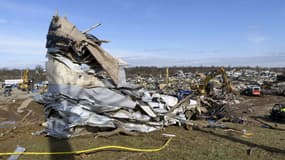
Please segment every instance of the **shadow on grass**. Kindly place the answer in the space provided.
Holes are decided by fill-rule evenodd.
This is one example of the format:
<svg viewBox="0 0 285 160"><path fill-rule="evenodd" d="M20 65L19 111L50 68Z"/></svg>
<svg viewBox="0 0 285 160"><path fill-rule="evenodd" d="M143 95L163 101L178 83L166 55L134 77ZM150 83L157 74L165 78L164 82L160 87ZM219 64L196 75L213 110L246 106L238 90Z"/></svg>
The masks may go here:
<svg viewBox="0 0 285 160"><path fill-rule="evenodd" d="M49 140L50 152L65 152L72 151L72 149L68 141L68 139L58 139L50 137L49 136ZM71 155L50 155L50 160L75 160L75 159L74 155L70 154Z"/></svg>
<svg viewBox="0 0 285 160"><path fill-rule="evenodd" d="M252 119L253 117L253 119L261 124L266 127L272 129L283 131L285 131L285 129L283 128L278 128L278 124L282 124L284 125L283 121L279 121L273 120L268 116L251 116Z"/></svg>
<svg viewBox="0 0 285 160"><path fill-rule="evenodd" d="M261 149L272 153L276 153L280 154L285 155L285 150L264 145L258 144L251 142L240 139L230 136L219 134L212 131L209 131L197 128L198 129L194 129L196 130L204 133L210 134L214 136L226 139L231 141L234 142L249 146L250 147L260 148Z"/></svg>
<svg viewBox="0 0 285 160"><path fill-rule="evenodd" d="M251 118L258 119L260 119L264 121L272 123L276 123L285 124L285 119L275 120L271 119L269 115L265 115L267 116L251 116Z"/></svg>

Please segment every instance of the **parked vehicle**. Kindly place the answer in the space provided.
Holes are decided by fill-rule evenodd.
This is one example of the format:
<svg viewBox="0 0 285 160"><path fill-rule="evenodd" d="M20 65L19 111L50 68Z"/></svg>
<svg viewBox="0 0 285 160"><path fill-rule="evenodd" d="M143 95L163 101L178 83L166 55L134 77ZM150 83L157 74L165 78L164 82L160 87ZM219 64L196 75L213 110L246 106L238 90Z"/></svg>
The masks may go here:
<svg viewBox="0 0 285 160"><path fill-rule="evenodd" d="M275 120L278 120L285 119L285 104L275 104L272 109L271 112L270 117Z"/></svg>
<svg viewBox="0 0 285 160"><path fill-rule="evenodd" d="M12 89L12 85L4 85L4 90L3 94L6 98L6 96L11 96Z"/></svg>
<svg viewBox="0 0 285 160"><path fill-rule="evenodd" d="M256 85L251 85L249 86L248 86L244 92L245 95L252 96L261 96L262 94L261 87Z"/></svg>

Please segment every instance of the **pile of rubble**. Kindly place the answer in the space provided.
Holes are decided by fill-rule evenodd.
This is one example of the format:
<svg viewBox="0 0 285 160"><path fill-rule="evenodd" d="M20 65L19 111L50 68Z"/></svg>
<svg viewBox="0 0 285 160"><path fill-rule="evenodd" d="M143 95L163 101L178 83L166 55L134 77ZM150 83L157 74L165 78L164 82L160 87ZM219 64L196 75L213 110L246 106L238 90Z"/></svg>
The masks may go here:
<svg viewBox="0 0 285 160"><path fill-rule="evenodd" d="M267 91L276 92L279 94L285 94L284 90L280 89L285 84L278 82L279 73L267 71L257 72L253 70L236 70L226 71L222 68L214 72L202 73L184 73L180 71L173 76L168 77L161 76L157 77L152 75L148 77L138 76L134 79L126 80L125 68L127 63L119 59L114 57L101 48L101 44L107 42L96 37L88 33L89 30L81 32L64 17L56 15L52 19L48 32L46 45L48 61L47 66L48 92L40 97L36 97L37 101L45 105L46 123L45 133L53 137L64 138L81 135L84 133L89 133L119 130L124 133L141 132L149 132L157 130L170 125L193 125L192 120L202 118L206 119L217 120L226 116L236 119L229 113L230 105L239 103L240 99L238 95L244 91L248 85L259 85L263 87L267 85Z"/></svg>
<svg viewBox="0 0 285 160"><path fill-rule="evenodd" d="M227 93L220 90L224 83L223 77L225 74L231 83L232 89L238 94L244 94L245 90L252 87L260 87L263 94L272 95L285 95L285 77L283 73L277 72L272 71L268 69L257 69L259 70L251 69L247 69L237 68L226 71L224 75L223 74L211 76L216 72L217 68L213 68L212 71L204 72L188 72L184 73L181 69L171 76L167 77L167 86L161 90L160 85L166 83L165 76L159 75L160 76L150 75L142 75L132 78L128 78L129 81L142 86L145 88L152 90L161 91L168 94L175 95L178 90L190 90L193 92L199 93L200 86L207 83L209 88L212 92L216 92L216 95L220 97L224 97L223 93ZM211 79L205 83L209 78Z"/></svg>
<svg viewBox="0 0 285 160"><path fill-rule="evenodd" d="M46 127L45 132L51 136L61 138L66 138L79 135L84 131L89 131L91 127L93 131L109 131L119 129L128 132L149 132L160 129L165 126L172 125L182 125L190 123L185 113L194 110L199 110L197 102L190 99L178 102L176 97L143 90L134 85L126 82L124 68L127 64L119 59L115 58L101 48L101 43L105 42L86 32L81 32L65 18L56 15L52 19L48 33L46 46L48 50L47 55L48 59L47 66L48 92L41 97L36 99L45 105L46 123Z"/></svg>
<svg viewBox="0 0 285 160"><path fill-rule="evenodd" d="M285 96L285 90L284 75L281 73L275 72L268 70L261 70L259 71L251 69L246 69L238 70L234 69L232 70L227 72L228 75L239 89L241 93L248 87L253 86L258 86L262 89L262 93L266 95L272 95Z"/></svg>
<svg viewBox="0 0 285 160"><path fill-rule="evenodd" d="M204 73L198 72L193 72L185 73L181 70L170 76L168 76L168 72L166 68L166 76L158 76L152 75L142 76L142 75L130 80L138 85L147 84L143 86L161 93L178 97L179 100L187 95L191 95L191 99L195 99L199 105L200 110L202 110L201 114L191 117L191 119L196 119L197 117L201 117L212 120L227 119L233 122L244 123L243 119L232 114L232 105L240 103L244 98L239 95L253 96L272 95L285 96L285 76L281 73L275 72L270 70L262 69L257 70L237 68L226 71L222 68L213 68L213 69Z"/></svg>

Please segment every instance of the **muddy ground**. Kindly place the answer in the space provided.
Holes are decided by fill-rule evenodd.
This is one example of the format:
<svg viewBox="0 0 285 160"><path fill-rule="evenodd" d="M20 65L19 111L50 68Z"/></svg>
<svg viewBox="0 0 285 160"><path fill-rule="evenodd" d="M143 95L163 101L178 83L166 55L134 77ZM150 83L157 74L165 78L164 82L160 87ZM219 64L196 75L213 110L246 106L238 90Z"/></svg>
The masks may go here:
<svg viewBox="0 0 285 160"><path fill-rule="evenodd" d="M165 160L180 159L184 160L191 159L209 159L213 160L230 159L284 159L285 155L285 123L273 122L267 117L274 103L285 103L285 97L274 96L254 97L242 97L241 103L229 106L231 113L246 120L244 124L225 122L220 122L225 126L241 130L246 130L247 133L251 133L254 135L245 137L239 133L234 131L218 128L195 128L188 130L182 127L174 126L168 127L162 130L146 134L142 134L135 136L116 135L108 138L96 137L89 135L73 138L66 140L61 140L43 136L33 136L32 133L43 129L40 125L44 121L43 106L34 102L28 103L29 99L33 95L20 91L14 90L13 95L9 97L0 96L0 152L12 152L19 145L26 148L27 151L43 152L44 151L70 151L87 149L100 146L111 145L120 145L138 148L156 148L164 144L167 138L162 136L163 133L170 133L176 135L167 148L159 152L151 153L143 153L119 151L102 151L89 154L62 156L48 156L26 155L20 157L19 159L40 159L38 160L57 159L72 159L121 160L143 160L158 159ZM208 121L196 121L196 123L202 124L206 124ZM7 159L3 155L0 159ZM263 123L269 124L271 128L267 125Z"/></svg>

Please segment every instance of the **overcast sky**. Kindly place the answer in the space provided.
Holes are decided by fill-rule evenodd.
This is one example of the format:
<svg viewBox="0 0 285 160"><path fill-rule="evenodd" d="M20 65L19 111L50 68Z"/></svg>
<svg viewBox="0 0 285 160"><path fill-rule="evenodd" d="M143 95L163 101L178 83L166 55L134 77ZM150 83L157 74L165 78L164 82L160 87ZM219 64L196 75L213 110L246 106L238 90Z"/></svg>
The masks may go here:
<svg viewBox="0 0 285 160"><path fill-rule="evenodd" d="M102 47L116 57L120 57L126 61L132 66L138 65L165 66L173 66L227 65L236 66L244 65L259 66L284 66L285 58L285 0L279 0L92 0L88 1L56 0L43 1L37 0L14 1L10 0L0 0L0 67L20 68L31 67L37 64L44 65L46 52L45 45L47 31L51 19L57 9L60 15L65 16L81 30L84 30L90 26L99 22L104 24L91 32L99 38L112 41Z"/></svg>

